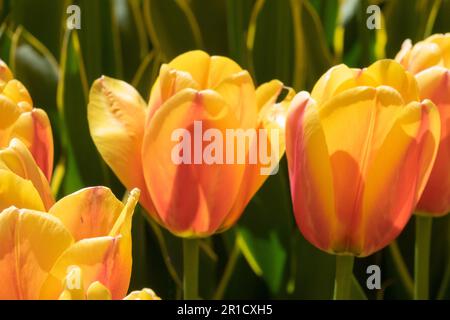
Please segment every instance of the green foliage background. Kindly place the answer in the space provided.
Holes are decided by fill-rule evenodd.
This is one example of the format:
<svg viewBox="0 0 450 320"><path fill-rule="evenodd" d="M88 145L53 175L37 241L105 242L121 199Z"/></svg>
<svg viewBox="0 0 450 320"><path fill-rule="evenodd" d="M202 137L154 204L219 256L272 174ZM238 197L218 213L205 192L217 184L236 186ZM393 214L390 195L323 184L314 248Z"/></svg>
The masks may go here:
<svg viewBox="0 0 450 320"><path fill-rule="evenodd" d="M146 99L161 64L190 49L201 48L212 54L229 56L251 72L258 83L277 78L298 91L310 89L321 74L333 65L344 62L350 66L363 67L380 58L393 58L406 37L416 42L434 32L450 32L450 0L391 0L379 1L357 0L76 0L0 0L0 57L9 64L18 79L27 86L37 106L45 109L51 118L56 146L55 173L51 188L58 198L86 186L103 185L110 186L118 197L123 197L124 189L100 157L89 135L86 114L88 90L94 80L103 75L122 79L134 85ZM237 226L226 232L201 242L200 295L204 298L253 298L328 299L332 297L335 262L334 258L314 248L302 237L295 224L291 208L286 163L283 159L280 174L270 177L251 202ZM133 227L133 248L134 264L130 290L151 287L164 299L181 298L181 241L137 211ZM395 267L396 247L390 247L365 259L357 259L352 297L356 299L411 299L411 284L404 272ZM434 220L431 259L431 298L450 298L450 216L446 217ZM396 242L411 274L413 264L414 229L410 223ZM383 290L375 291L366 290L366 267L374 263L381 266ZM366 26L366 7L377 3L382 9L382 30L369 30ZM71 31L66 29L67 8L71 3L81 7L81 30Z"/></svg>

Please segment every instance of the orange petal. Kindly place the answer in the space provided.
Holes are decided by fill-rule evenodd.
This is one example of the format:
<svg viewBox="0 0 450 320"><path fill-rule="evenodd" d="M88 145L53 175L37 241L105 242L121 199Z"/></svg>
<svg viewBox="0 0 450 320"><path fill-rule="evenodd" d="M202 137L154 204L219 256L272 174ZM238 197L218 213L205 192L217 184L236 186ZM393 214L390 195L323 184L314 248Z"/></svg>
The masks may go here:
<svg viewBox="0 0 450 320"><path fill-rule="evenodd" d="M439 216L447 214L450 210L450 174L448 168L448 164L450 161L450 113L450 70L440 67L434 67L419 73L416 77L420 87L421 97L430 99L435 103L439 111L441 122L441 135L439 148L435 163L426 187L420 200L417 207L419 211Z"/></svg>
<svg viewBox="0 0 450 320"><path fill-rule="evenodd" d="M315 103L306 92L301 92L293 99L286 126L286 150L290 180L291 193L296 221L305 238L315 245L323 250L331 252L335 228L337 223L335 215L335 200L332 171L323 129L320 122L318 110Z"/></svg>
<svg viewBox="0 0 450 320"><path fill-rule="evenodd" d="M58 220L47 214L26 210L21 210L14 208L10 208L0 213L0 258L0 275L2 278L2 284L0 287L0 299L37 299L42 285L48 273L57 259L62 253L73 242L70 234Z"/></svg>
<svg viewBox="0 0 450 320"><path fill-rule="evenodd" d="M52 176L54 152L53 145L53 139L51 125L47 114L42 109L34 109L29 112L22 113L18 119L13 125L11 133L11 138L18 138L28 147L37 163L49 182Z"/></svg>
<svg viewBox="0 0 450 320"><path fill-rule="evenodd" d="M65 197L60 200L50 209L49 213L57 217L66 227L69 230L76 241L83 239L103 236L107 236L111 231L123 208L123 204L116 198L109 188L103 187L91 187L79 191Z"/></svg>
<svg viewBox="0 0 450 320"><path fill-rule="evenodd" d="M216 163L206 164L203 159L203 152L217 137L212 134L210 143L202 142L201 134L212 128L225 140L226 134L226 129L239 129L239 123L223 98L212 90L199 91L185 89L168 100L155 114L146 130L144 139L143 154L144 173L149 191L157 209L158 215L157 219L173 233L184 236L205 236L214 233L222 223L234 203L243 174L244 164L226 164L225 154L220 143L218 152L223 151L223 157L219 157L224 164ZM194 130L200 131L198 135L194 134Z"/></svg>
<svg viewBox="0 0 450 320"><path fill-rule="evenodd" d="M141 202L148 211L153 212L154 208L151 200L148 194L142 171L141 150L146 112L146 106L139 94L133 87L124 82L106 77L103 77L94 83L91 89L88 110L88 117L91 135L99 151L103 158L126 187L130 190L135 187L139 188L142 192Z"/></svg>
<svg viewBox="0 0 450 320"><path fill-rule="evenodd" d="M79 268L82 273L82 287L87 288L96 281L101 282L111 293L113 299L122 299L125 295L127 291L131 274L131 251L129 255L122 255L120 248L120 236L116 237L111 237L107 236L80 240L67 249L59 258L52 268L48 277L42 287L40 299L53 299L66 289L63 286L68 271L75 267Z"/></svg>
<svg viewBox="0 0 450 320"><path fill-rule="evenodd" d="M400 115L396 119L368 170L365 182L362 219L363 231L362 230L363 251L361 255L368 255L383 248L395 239L407 223L422 192L431 170L437 151L439 138L440 122L438 112L435 106L428 100L423 103L413 102L403 108Z"/></svg>
<svg viewBox="0 0 450 320"><path fill-rule="evenodd" d="M50 185L40 169L37 165L32 155L25 145L19 139L13 139L7 149L0 150L0 161L5 168L7 168L24 179L30 180L37 191L38 191L46 210L48 210L54 203L53 197L51 193Z"/></svg>
<svg viewBox="0 0 450 320"><path fill-rule="evenodd" d="M235 204L231 212L227 217L221 229L223 230L232 226L240 216L249 202L270 175L278 173L278 168L279 162L285 151L285 124L289 107L295 95L294 91L290 89L284 100L277 104L276 101L283 88L283 84L279 80L274 80L260 86L257 90L257 95L259 114L259 122L257 139L254 140L255 147L252 152L263 152L265 145L267 158L263 159L259 156L256 163L251 161L249 155L247 156L245 172Z"/></svg>

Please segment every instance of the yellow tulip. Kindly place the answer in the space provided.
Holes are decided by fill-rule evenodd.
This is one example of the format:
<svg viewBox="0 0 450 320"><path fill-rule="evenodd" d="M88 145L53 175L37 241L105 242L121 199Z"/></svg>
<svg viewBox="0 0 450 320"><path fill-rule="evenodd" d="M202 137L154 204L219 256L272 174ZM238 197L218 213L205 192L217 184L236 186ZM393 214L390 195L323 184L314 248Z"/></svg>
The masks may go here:
<svg viewBox="0 0 450 320"><path fill-rule="evenodd" d="M136 189L132 191L125 205L115 198L111 191L104 187L94 187L81 190L62 199L52 206L47 213L26 208L22 210L12 206L0 212L0 276L3 280L0 288L0 299L48 299L81 298L85 295L91 299L104 297L108 293L112 299L123 299L128 289L131 272L132 259L131 254L131 220L140 192ZM67 283L69 277L72 283ZM83 288L89 288L85 293Z"/></svg>
<svg viewBox="0 0 450 320"><path fill-rule="evenodd" d="M202 51L192 51L181 55L161 67L160 74L152 89L148 106L134 88L122 81L102 77L93 84L90 94L88 116L91 135L102 157L128 189L136 187L142 190L141 203L155 220L176 235L187 237L198 237L207 236L231 227L237 220L250 200L268 176L259 174L263 162L227 163L174 163L172 152L180 142L172 140L174 131L181 129L194 134L196 123L201 122L203 131L214 129L223 134L229 129L255 130L266 129L269 135L251 140L245 147L244 154L247 160L249 156L249 144L267 142L269 151L278 151L277 164L284 151L284 124L288 106L294 94L291 89L283 102L275 103L284 85L275 80L265 84L256 89L249 74L233 61L225 57L211 56ZM273 144L272 133L278 133L279 145Z"/></svg>
<svg viewBox="0 0 450 320"><path fill-rule="evenodd" d="M305 92L299 93L293 101L286 127L286 147L294 211L298 226L306 238L317 247L330 253L366 256L381 249L397 237L409 219L425 186L436 156L440 133L439 114L434 104L428 100L420 102L416 80L401 65L392 60L381 60L365 69L351 69L344 65L333 67L317 82L310 96Z"/></svg>
<svg viewBox="0 0 450 320"><path fill-rule="evenodd" d="M436 34L412 46L411 41L406 41L396 58L408 70L414 73L419 86L420 98L432 100L438 108L441 120L441 136L439 150L429 180L417 207L418 212L423 215L438 216L446 215L450 210L450 172L449 168L450 158L450 33L445 34Z"/></svg>
<svg viewBox="0 0 450 320"><path fill-rule="evenodd" d="M15 79L6 64L0 60L0 110L1 114L0 121L0 148L6 147L13 138L18 138L23 141L44 173L45 177L49 180L51 179L53 167L53 143L52 132L49 119L44 110L33 107L33 102L27 90L22 83Z"/></svg>

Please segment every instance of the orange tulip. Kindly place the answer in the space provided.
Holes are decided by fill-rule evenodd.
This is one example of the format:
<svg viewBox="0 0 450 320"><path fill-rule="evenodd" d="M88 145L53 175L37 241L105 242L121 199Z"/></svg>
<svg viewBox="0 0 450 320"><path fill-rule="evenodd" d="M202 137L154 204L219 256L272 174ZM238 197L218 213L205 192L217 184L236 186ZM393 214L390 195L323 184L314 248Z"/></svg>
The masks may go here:
<svg viewBox="0 0 450 320"><path fill-rule="evenodd" d="M365 69L351 69L344 65L333 67L317 82L310 96L305 92L300 93L294 98L286 126L286 147L294 212L299 227L305 237L318 248L331 253L367 256L389 244L404 228L424 188L437 152L440 128L439 113L430 100L419 101L417 85L412 75L405 71L401 65L391 60L382 60Z"/></svg>
<svg viewBox="0 0 450 320"><path fill-rule="evenodd" d="M213 128L225 136L228 130L266 129L270 134L266 136L249 138L250 142L244 146L245 160L249 159L249 145L258 144L263 140L267 142L269 151L278 151L277 164L284 151L284 122L289 100L294 96L291 90L283 102L275 103L284 85L275 80L265 84L256 89L248 72L228 58L209 55L201 51L193 51L181 55L162 67L158 78L152 89L148 107L134 88L124 82L104 77L94 83L91 90L88 112L91 135L101 155L127 188L139 187L142 191L141 203L153 218L176 235L187 237L202 237L227 229L235 223L252 197L267 178L259 173L264 164L260 161L249 165L249 161L230 163L215 162L211 163L194 158L194 163L176 162L173 158L174 152L181 142L172 136L179 130L194 135L200 124L204 133ZM278 133L279 144L272 143L273 133ZM199 143L200 148L205 147L208 137ZM190 146L188 152L183 152L182 157L190 157ZM191 154L195 154L196 148L195 144Z"/></svg>
<svg viewBox="0 0 450 320"><path fill-rule="evenodd" d="M417 206L417 210L422 214L434 216L441 216L447 214L450 210L450 172L449 168L450 160L450 32L444 35L440 34L432 36L423 41L412 46L411 41L406 41L396 58L405 68L414 74L418 83L421 99L430 99L435 103L439 111L441 122L441 135L438 153L428 182L421 198Z"/></svg>
<svg viewBox="0 0 450 320"><path fill-rule="evenodd" d="M139 196L139 191L133 190L125 205L115 198L109 189L102 187L95 187L81 190L62 199L49 209L48 213L25 208L21 209L12 206L0 212L0 275L2 282L0 288L0 299L76 299L100 297L104 298L121 299L125 297L128 289L131 273L131 222L133 211ZM29 193L30 198L37 195ZM69 286L68 279L72 281ZM88 288L85 293L83 288Z"/></svg>
<svg viewBox="0 0 450 320"><path fill-rule="evenodd" d="M4 62L0 60L0 108L1 112L0 125L0 148L7 146L12 138L18 138L22 140L29 149L48 180L51 179L53 167L53 143L52 132L49 119L45 111L41 109L33 108L33 102L27 90L22 83L14 79L12 73Z"/></svg>

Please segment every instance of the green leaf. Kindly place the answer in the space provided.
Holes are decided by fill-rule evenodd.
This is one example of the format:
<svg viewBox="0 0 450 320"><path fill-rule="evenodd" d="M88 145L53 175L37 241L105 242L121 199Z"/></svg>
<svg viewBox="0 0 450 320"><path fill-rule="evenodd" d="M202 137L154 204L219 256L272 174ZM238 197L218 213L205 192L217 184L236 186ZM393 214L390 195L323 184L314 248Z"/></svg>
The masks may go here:
<svg viewBox="0 0 450 320"><path fill-rule="evenodd" d="M61 44L64 30L63 27L67 19L66 9L70 2L66 0L60 0L56 1L52 0L15 0L11 2L11 18L15 26L22 26L26 29L31 31L35 37L39 39L50 51L54 56L58 58L60 53L59 51Z"/></svg>
<svg viewBox="0 0 450 320"><path fill-rule="evenodd" d="M80 46L78 35L75 31L68 31L65 36L63 48L61 56L60 79L57 98L58 107L61 113L62 120L66 142L66 151L68 160L66 175L79 177L70 179L70 181L78 183L65 184L65 193L72 192L83 186L103 185L106 180L106 168L102 163L89 133L87 118L87 112L88 86ZM80 181L83 185L77 185Z"/></svg>
<svg viewBox="0 0 450 320"><path fill-rule="evenodd" d="M284 288L284 283L287 279L287 262L291 244L289 235L293 225L293 219L290 202L287 175L286 163L283 159L280 170L276 175L270 176L254 197L246 209L237 227L238 242L242 253L255 273L263 278L273 295L279 294Z"/></svg>
<svg viewBox="0 0 450 320"><path fill-rule="evenodd" d="M152 0L148 0L144 2L144 10L145 20L149 36L154 47L162 56L164 62L172 60L176 56L189 50L203 48L202 41L199 25L193 13L189 6L185 0L166 1Z"/></svg>

